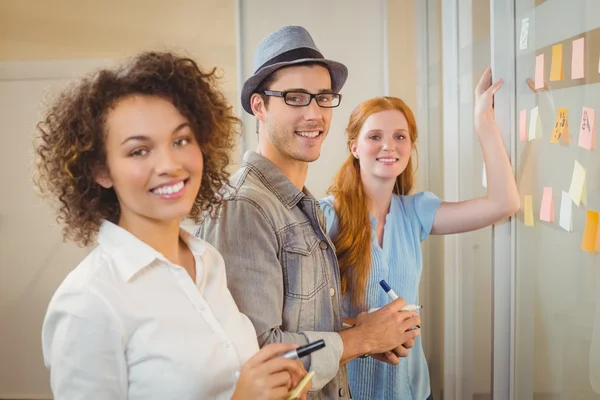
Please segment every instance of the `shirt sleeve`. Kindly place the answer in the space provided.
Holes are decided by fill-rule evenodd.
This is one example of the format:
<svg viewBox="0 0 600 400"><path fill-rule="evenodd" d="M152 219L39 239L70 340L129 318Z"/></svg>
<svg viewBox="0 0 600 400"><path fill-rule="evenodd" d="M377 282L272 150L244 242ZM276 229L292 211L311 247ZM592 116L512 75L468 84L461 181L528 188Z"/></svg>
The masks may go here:
<svg viewBox="0 0 600 400"><path fill-rule="evenodd" d="M436 212L442 202L436 195L430 192L421 192L407 197L407 201L405 202L410 208L421 228L420 239L422 243L431 233Z"/></svg>
<svg viewBox="0 0 600 400"><path fill-rule="evenodd" d="M50 382L54 398L58 400L63 399L128 399L128 382L124 343L124 331L116 316L107 303L98 296L86 290L64 290L57 293L50 303L42 328L42 345L45 364L50 371Z"/></svg>
<svg viewBox="0 0 600 400"><path fill-rule="evenodd" d="M301 346L315 340L325 339L326 347L302 359L306 369L315 371L313 382L313 390L319 390L336 376L343 351L343 341L337 332L291 332L281 330L283 310L284 292L282 267L278 258L278 243L274 228L260 209L249 200L229 200L220 210L218 219L206 219L195 233L215 247L224 257L228 287L241 312L248 316L255 328L260 347L270 343L295 343Z"/></svg>
<svg viewBox="0 0 600 400"><path fill-rule="evenodd" d="M338 230L338 219L333 204L333 196L329 196L325 198L318 201L319 205L321 208L326 219L326 226L327 234L330 238L333 241L337 234Z"/></svg>

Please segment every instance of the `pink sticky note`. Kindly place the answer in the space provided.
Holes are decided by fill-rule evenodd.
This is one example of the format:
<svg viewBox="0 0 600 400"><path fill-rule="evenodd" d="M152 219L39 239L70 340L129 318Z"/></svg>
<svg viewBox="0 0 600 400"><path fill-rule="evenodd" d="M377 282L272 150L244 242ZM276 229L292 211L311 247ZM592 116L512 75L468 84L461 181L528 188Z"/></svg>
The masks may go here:
<svg viewBox="0 0 600 400"><path fill-rule="evenodd" d="M585 73L584 50L584 37L573 41L572 46L572 56L571 75L572 79L584 78Z"/></svg>
<svg viewBox="0 0 600 400"><path fill-rule="evenodd" d="M582 114L579 136L578 144L579 146L588 150L596 149L596 137L595 114L595 110L591 108L583 107Z"/></svg>
<svg viewBox="0 0 600 400"><path fill-rule="evenodd" d="M544 54L539 54L541 55L536 56L535 75L535 89L539 89L544 87Z"/></svg>
<svg viewBox="0 0 600 400"><path fill-rule="evenodd" d="M548 222L554 222L554 211L552 195L552 187L544 187L540 213L540 220Z"/></svg>
<svg viewBox="0 0 600 400"><path fill-rule="evenodd" d="M524 109L520 111L520 112L519 133L520 131L520 141L527 141L528 138L527 133L527 111L528 110Z"/></svg>

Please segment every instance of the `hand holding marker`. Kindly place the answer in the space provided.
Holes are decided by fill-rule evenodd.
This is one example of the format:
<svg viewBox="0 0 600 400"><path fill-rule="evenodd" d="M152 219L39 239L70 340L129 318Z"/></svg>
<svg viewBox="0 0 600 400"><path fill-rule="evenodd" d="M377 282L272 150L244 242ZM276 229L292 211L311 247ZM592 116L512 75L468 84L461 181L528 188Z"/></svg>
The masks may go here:
<svg viewBox="0 0 600 400"><path fill-rule="evenodd" d="M385 280L381 280L380 285L383 289L388 295L392 301L394 301L399 298L396 294L387 283ZM416 311L419 309L423 308L422 305L406 305L400 310L405 311ZM415 326L410 329L420 329L419 325ZM371 310L368 311L371 312Z"/></svg>

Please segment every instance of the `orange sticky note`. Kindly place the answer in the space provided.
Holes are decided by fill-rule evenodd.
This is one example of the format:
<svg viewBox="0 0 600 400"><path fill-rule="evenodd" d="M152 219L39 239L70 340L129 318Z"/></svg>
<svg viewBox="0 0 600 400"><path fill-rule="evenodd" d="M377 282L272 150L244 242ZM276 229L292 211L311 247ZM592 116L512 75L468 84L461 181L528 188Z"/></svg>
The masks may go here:
<svg viewBox="0 0 600 400"><path fill-rule="evenodd" d="M562 44L557 44L552 47L552 59L550 77L550 81L559 81L564 79L563 69L562 50Z"/></svg>
<svg viewBox="0 0 600 400"><path fill-rule="evenodd" d="M527 141L527 111L528 110L524 109L520 111L519 129L520 135L520 141Z"/></svg>
<svg viewBox="0 0 600 400"><path fill-rule="evenodd" d="M535 73L535 89L539 89L544 87L544 54L539 54L541 55L536 56Z"/></svg>
<svg viewBox="0 0 600 400"><path fill-rule="evenodd" d="M524 220L525 226L534 226L533 210L532 203L532 196L530 195L525 195L524 200L525 200L524 205Z"/></svg>
<svg viewBox="0 0 600 400"><path fill-rule="evenodd" d="M599 220L599 216L598 212L591 210L587 210L586 215L586 221L583 236L581 249L592 253L596 252L598 231Z"/></svg>
<svg viewBox="0 0 600 400"><path fill-rule="evenodd" d="M540 212L540 220L548 222L554 222L554 211L552 193L552 187L543 187L543 193Z"/></svg>
<svg viewBox="0 0 600 400"><path fill-rule="evenodd" d="M585 44L583 36L582 38L572 41L572 55L571 78L574 79L584 78L585 73L584 50Z"/></svg>
<svg viewBox="0 0 600 400"><path fill-rule="evenodd" d="M588 150L596 149L596 135L595 114L595 110L591 108L583 107L582 113L581 126L579 134L579 139L578 144L579 146Z"/></svg>
<svg viewBox="0 0 600 400"><path fill-rule="evenodd" d="M564 144L568 144L569 140L568 119L568 110L565 108L558 108L557 111L556 119L551 138L550 143L559 143L560 140Z"/></svg>

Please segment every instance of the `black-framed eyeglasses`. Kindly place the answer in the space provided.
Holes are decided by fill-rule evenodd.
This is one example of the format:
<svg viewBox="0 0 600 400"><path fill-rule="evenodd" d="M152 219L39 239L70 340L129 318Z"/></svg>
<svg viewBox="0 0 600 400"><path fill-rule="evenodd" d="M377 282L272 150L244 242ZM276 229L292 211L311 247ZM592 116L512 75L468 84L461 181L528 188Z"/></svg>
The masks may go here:
<svg viewBox="0 0 600 400"><path fill-rule="evenodd" d="M307 92L297 91L277 91L265 90L264 94L268 96L283 97L286 104L288 105L297 107L308 106L314 98L319 106L323 108L334 108L339 106L341 101L341 94L337 93L323 92L325 93L312 94Z"/></svg>

